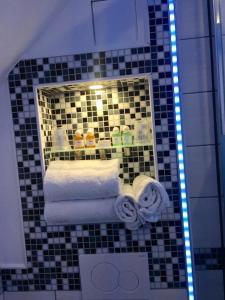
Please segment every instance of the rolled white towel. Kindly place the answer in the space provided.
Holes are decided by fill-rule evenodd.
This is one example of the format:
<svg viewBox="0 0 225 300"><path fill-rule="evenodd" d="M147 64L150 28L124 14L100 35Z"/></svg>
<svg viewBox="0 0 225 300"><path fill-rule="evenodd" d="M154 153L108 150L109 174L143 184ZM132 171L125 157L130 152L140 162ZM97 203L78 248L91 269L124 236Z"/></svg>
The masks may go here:
<svg viewBox="0 0 225 300"><path fill-rule="evenodd" d="M138 217L135 222L127 222L125 223L125 227L130 230L136 230L140 228L140 226L142 226L145 222L146 221L142 222L140 218Z"/></svg>
<svg viewBox="0 0 225 300"><path fill-rule="evenodd" d="M123 185L121 189L121 195L117 197L117 198L114 205L115 211L117 215L120 220L126 223L126 227L132 230L137 229L138 227L142 225L142 219L139 217L136 205L134 201L134 196L132 187L129 185Z"/></svg>
<svg viewBox="0 0 225 300"><path fill-rule="evenodd" d="M68 161L64 163L58 162L50 163L44 177L44 194L46 202L75 200L90 199L98 199L115 197L120 194L120 184L118 161L114 160L113 162L103 161L73 161L70 168Z"/></svg>
<svg viewBox="0 0 225 300"><path fill-rule="evenodd" d="M149 222L156 222L159 220L161 213L163 209L169 206L169 198L167 193L165 189L161 183L154 179L145 175L139 175L134 179L132 189L133 187L133 192L135 196L134 198L136 202L139 207L139 213L141 217L145 220Z"/></svg>
<svg viewBox="0 0 225 300"><path fill-rule="evenodd" d="M108 199L95 199L83 201L83 200L70 201L56 202L49 202L45 203L44 213L44 217L48 225L56 225L77 224L98 223L107 222L111 223L112 222L118 222L120 221L116 214L114 210L114 205L116 198L110 198Z"/></svg>
<svg viewBox="0 0 225 300"><path fill-rule="evenodd" d="M140 217L138 220L140 222L132 223L125 223L125 227L130 230L138 230L142 225L146 225L147 224L145 220L141 221ZM148 225L150 225L149 223Z"/></svg>
<svg viewBox="0 0 225 300"><path fill-rule="evenodd" d="M145 208L139 208L139 216L146 222L151 222L153 223L158 222L161 216L161 213L152 213L154 214L147 212L149 211Z"/></svg>

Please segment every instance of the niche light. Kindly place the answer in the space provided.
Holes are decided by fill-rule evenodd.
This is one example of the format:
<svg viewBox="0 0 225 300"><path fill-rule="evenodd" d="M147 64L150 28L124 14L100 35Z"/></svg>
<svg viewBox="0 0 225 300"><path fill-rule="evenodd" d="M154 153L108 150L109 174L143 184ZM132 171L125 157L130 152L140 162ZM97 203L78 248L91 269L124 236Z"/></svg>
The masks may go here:
<svg viewBox="0 0 225 300"><path fill-rule="evenodd" d="M182 218L183 227L184 235L185 255L186 263L187 281L188 285L188 300L195 300L193 278L193 267L191 251L190 233L189 222L187 199L185 180L185 169L183 157L183 140L181 120L180 103L179 81L178 74L177 51L175 17L174 0L169 0L169 12L170 34L170 38L172 57L172 66L173 86L174 98L175 112L176 128L176 132L178 155L178 167L181 196Z"/></svg>
<svg viewBox="0 0 225 300"><path fill-rule="evenodd" d="M98 90L103 88L103 86L101 85L93 85L89 86L89 89L94 90Z"/></svg>

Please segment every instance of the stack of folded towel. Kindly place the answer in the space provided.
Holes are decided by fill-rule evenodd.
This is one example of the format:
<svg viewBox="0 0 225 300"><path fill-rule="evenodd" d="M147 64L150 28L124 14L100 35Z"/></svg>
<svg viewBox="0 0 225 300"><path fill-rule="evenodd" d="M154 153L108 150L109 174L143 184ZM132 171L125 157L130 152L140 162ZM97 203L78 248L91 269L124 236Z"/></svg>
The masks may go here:
<svg viewBox="0 0 225 300"><path fill-rule="evenodd" d="M121 188L119 174L119 162L116 158L112 160L70 161L51 161L44 178L44 188L45 204L44 217L49 225L80 224L100 222L106 220L109 222L118 222L119 220L114 209L114 204L118 196L121 192Z"/></svg>
<svg viewBox="0 0 225 300"><path fill-rule="evenodd" d="M123 221L128 229L135 230L147 222L157 222L160 218L162 210L169 206L169 198L163 186L157 181L145 175L137 176L134 180L132 186L128 185L122 185L119 176L119 162L116 158L111 160L67 161L51 161L44 178L44 186L45 206L44 215L45 219L49 225L82 224L90 223L113 222Z"/></svg>
<svg viewBox="0 0 225 300"><path fill-rule="evenodd" d="M164 187L156 180L152 178L145 175L138 175L134 180L132 186L128 185L124 185L121 189L122 193L117 199L115 203L115 209L116 213L120 220L126 223L126 227L132 230L136 229L140 226L147 222L156 222L160 219L161 213L165 208L169 206L169 198L167 193Z"/></svg>

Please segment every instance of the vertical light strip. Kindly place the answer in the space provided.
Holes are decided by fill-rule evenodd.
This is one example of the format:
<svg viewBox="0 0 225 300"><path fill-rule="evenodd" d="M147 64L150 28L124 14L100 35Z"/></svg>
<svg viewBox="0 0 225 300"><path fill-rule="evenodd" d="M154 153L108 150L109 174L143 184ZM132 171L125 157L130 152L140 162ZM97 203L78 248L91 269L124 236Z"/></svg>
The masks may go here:
<svg viewBox="0 0 225 300"><path fill-rule="evenodd" d="M185 252L188 289L188 294L189 300L195 300L194 294L193 275L192 259L191 252L190 234L189 221L187 200L185 180L185 172L183 152L183 141L182 132L181 117L180 102L179 81L178 74L177 53L176 30L175 21L174 0L168 0L169 4L169 14L170 36L171 45L172 65L173 86L174 100L175 109L176 131L177 144L178 156L178 167L180 187L181 194L182 216L183 228L184 232Z"/></svg>

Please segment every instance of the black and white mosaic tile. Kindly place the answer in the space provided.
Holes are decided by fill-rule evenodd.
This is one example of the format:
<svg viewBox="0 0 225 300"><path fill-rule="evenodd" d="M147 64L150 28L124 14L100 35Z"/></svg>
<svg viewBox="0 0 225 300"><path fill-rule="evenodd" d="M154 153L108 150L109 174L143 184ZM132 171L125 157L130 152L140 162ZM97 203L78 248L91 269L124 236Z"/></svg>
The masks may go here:
<svg viewBox="0 0 225 300"><path fill-rule="evenodd" d="M5 291L60 290L80 290L80 283L78 256L81 253L148 252L151 288L181 288L186 287L186 282L184 250L181 217L180 212L179 189L177 173L177 160L171 70L171 61L169 37L168 10L167 0L149 0L149 11L150 43L149 47L144 47L57 57L42 58L20 61L9 74L9 85L16 149L25 235L26 249L28 264L27 269L11 269L2 271L3 286ZM71 226L47 226L43 218L44 200L42 186L42 174L39 136L36 116L34 86L41 84L71 82L82 80L133 75L150 73L152 78L152 85L154 112L154 121L156 144L156 160L160 182L166 187L171 201L171 207L163 213L161 221L133 232L125 229L123 224L92 224ZM45 109L53 110L51 102L46 95L42 100L46 103ZM46 116L46 122L50 121ZM61 118L60 123L65 119Z"/></svg>
<svg viewBox="0 0 225 300"><path fill-rule="evenodd" d="M225 263L224 252L225 252L223 248L194 248L194 253L195 269L196 271L213 270L223 270L224 268Z"/></svg>
<svg viewBox="0 0 225 300"><path fill-rule="evenodd" d="M106 140L111 141L111 135L114 127L118 127L121 131L124 125L129 126L131 132L134 137L134 128L136 120L144 119L148 124L150 133L149 136L151 140L140 146L135 145L129 148L129 155L126 157L127 149L117 148L104 150L106 159L118 158L120 163L120 177L127 183L132 183L134 178L141 173L155 178L152 130L151 109L150 105L149 84L147 78L129 78L126 80L117 80L103 81L100 83L106 85L102 90L89 90L90 81L86 84L76 84L68 86L51 87L38 89L39 119L40 134L42 142L42 149L45 160L45 166L48 166L49 160L62 159L76 159L78 154L80 159L100 159L102 153L97 149L87 150L82 150L78 153L73 151L74 147L73 139L77 128L85 135L89 127L94 130L96 145L99 140ZM63 152L58 152L52 151L52 133L56 128L56 126L61 126L64 130L69 143L70 150Z"/></svg>
<svg viewBox="0 0 225 300"><path fill-rule="evenodd" d="M3 288L2 281L1 270L0 272L0 296L3 292Z"/></svg>

